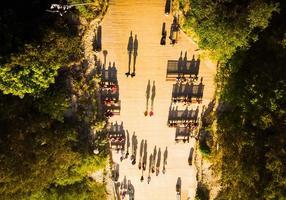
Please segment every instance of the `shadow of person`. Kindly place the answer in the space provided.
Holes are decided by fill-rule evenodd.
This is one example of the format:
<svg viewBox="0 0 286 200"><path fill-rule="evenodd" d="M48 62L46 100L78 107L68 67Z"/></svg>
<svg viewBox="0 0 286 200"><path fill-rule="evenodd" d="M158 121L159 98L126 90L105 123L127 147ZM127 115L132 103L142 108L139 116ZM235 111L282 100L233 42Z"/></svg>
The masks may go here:
<svg viewBox="0 0 286 200"><path fill-rule="evenodd" d="M131 159L133 165L133 161L135 165L136 161L136 157L135 157L137 145L137 139L135 133L136 132L133 132L132 139L131 138L132 143L131 150L131 155L130 159Z"/></svg>
<svg viewBox="0 0 286 200"><path fill-rule="evenodd" d="M178 67L177 65L178 69L178 78L180 78L183 70L182 71L183 65L183 60L182 56L182 52L181 50L180 56L178 60Z"/></svg>
<svg viewBox="0 0 286 200"><path fill-rule="evenodd" d="M157 151L156 147L155 145L153 152L153 156L152 159L153 157L152 166L152 173L156 172L155 171L155 169L156 157Z"/></svg>
<svg viewBox="0 0 286 200"><path fill-rule="evenodd" d="M142 162L143 151L144 145L144 141L142 138L140 145L140 153L139 157L140 155L139 160L139 167L138 165L140 171L142 164L143 160Z"/></svg>
<svg viewBox="0 0 286 200"><path fill-rule="evenodd" d="M161 32L162 36L160 42L161 45L165 45L166 44L166 40L167 32L165 26L166 28L166 24L165 21L162 25L162 34Z"/></svg>
<svg viewBox="0 0 286 200"><path fill-rule="evenodd" d="M193 155L194 150L193 146L190 150L188 160L188 164L191 165L192 165Z"/></svg>
<svg viewBox="0 0 286 200"><path fill-rule="evenodd" d="M168 148L167 146L164 152L164 163L162 164L167 165L168 152Z"/></svg>
<svg viewBox="0 0 286 200"><path fill-rule="evenodd" d="M195 57L194 55L193 55L190 65L190 69L189 71L190 75L190 79L192 76L195 76L195 79L197 79L199 71L200 60L198 59L196 62Z"/></svg>
<svg viewBox="0 0 286 200"><path fill-rule="evenodd" d="M188 62L187 57L187 52L186 50L185 54L182 64L182 69L183 77L185 73L186 74L188 70L187 69L187 60Z"/></svg>
<svg viewBox="0 0 286 200"><path fill-rule="evenodd" d="M150 177L150 173L152 169L153 158L152 153L149 155L149 175Z"/></svg>
<svg viewBox="0 0 286 200"><path fill-rule="evenodd" d="M181 192L181 183L182 185L181 177L178 177L176 185L176 192Z"/></svg>
<svg viewBox="0 0 286 200"><path fill-rule="evenodd" d="M135 70L136 60L138 53L138 42L137 35L135 35L134 43L132 44L134 44L133 59L134 59L133 62L133 71L131 75L131 77L134 77L135 75Z"/></svg>
<svg viewBox="0 0 286 200"><path fill-rule="evenodd" d="M166 0L165 7L165 14L168 15L170 14L171 10L171 0Z"/></svg>
<svg viewBox="0 0 286 200"><path fill-rule="evenodd" d="M143 154L144 144L144 140L142 138L140 145L140 158L141 158Z"/></svg>
<svg viewBox="0 0 286 200"><path fill-rule="evenodd" d="M116 83L117 83L117 70L115 64L115 62L113 62L113 64L110 70L111 70L111 77L113 82Z"/></svg>
<svg viewBox="0 0 286 200"><path fill-rule="evenodd" d="M129 134L128 130L126 130L126 147L127 149L126 153L125 158L128 158L129 154L130 141Z"/></svg>
<svg viewBox="0 0 286 200"><path fill-rule="evenodd" d="M150 80L148 80L148 82L146 90L146 111L144 113L145 116L149 115L148 114L148 106L150 95L150 88L151 90Z"/></svg>
<svg viewBox="0 0 286 200"><path fill-rule="evenodd" d="M135 135L135 131L134 134L132 135L134 135L132 143L133 143L133 151L134 149L133 154L134 158L132 162L133 165L137 164L136 163L137 148L138 143L137 138L137 136Z"/></svg>
<svg viewBox="0 0 286 200"><path fill-rule="evenodd" d="M147 160L147 140L145 140L144 147L143 162L143 170L145 171L146 170Z"/></svg>
<svg viewBox="0 0 286 200"><path fill-rule="evenodd" d="M202 101L204 89L204 86L202 82L203 82L203 77L201 77L200 84L199 82L196 98L198 103L201 103Z"/></svg>
<svg viewBox="0 0 286 200"><path fill-rule="evenodd" d="M200 62L200 55L199 55L197 60L196 61L196 66L195 64L196 68L195 66L196 70L196 74L195 74L197 78L199 72Z"/></svg>
<svg viewBox="0 0 286 200"><path fill-rule="evenodd" d="M161 150L159 147L157 160L156 167L156 175L157 177L159 173L159 169L161 161Z"/></svg>
<svg viewBox="0 0 286 200"><path fill-rule="evenodd" d="M155 81L153 81L152 91L151 98L151 107L150 116L154 115L153 114L153 111L154 101L156 94L156 90Z"/></svg>
<svg viewBox="0 0 286 200"><path fill-rule="evenodd" d="M124 74L128 77L130 74L131 59L132 56L133 46L133 39L132 32L131 30L128 42L127 49L129 57L128 68L128 72Z"/></svg>
<svg viewBox="0 0 286 200"><path fill-rule="evenodd" d="M112 70L111 63L110 61L107 69L107 73L108 75L107 80L108 82L112 82Z"/></svg>

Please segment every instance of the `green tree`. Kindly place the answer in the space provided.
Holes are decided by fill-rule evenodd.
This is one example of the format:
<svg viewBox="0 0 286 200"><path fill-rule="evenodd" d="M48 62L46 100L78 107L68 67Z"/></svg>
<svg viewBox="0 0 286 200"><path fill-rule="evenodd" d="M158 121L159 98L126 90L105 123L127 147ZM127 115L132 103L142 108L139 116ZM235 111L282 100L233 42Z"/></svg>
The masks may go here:
<svg viewBox="0 0 286 200"><path fill-rule="evenodd" d="M252 1L222 0L224 1L199 0L190 0L190 9L188 12L184 8L185 2L181 7L184 11L186 19L184 26L185 31L191 30L197 34L199 39L199 46L203 49L208 50L213 55L215 59L224 61L230 58L235 53L237 49L249 47L249 42L257 40L259 31L260 31L267 27L269 20L274 12L279 12L278 3L274 3L269 1L258 0Z"/></svg>
<svg viewBox="0 0 286 200"><path fill-rule="evenodd" d="M273 18L269 27L263 31L256 42L252 44L248 50L241 50L235 53L227 63L221 65L219 70L228 72L224 82L220 95L220 101L226 105L224 110L217 113L217 141L220 147L217 153L218 157L214 159L218 164L217 170L220 170L222 175L221 180L222 190L216 199L264 199L269 200L286 198L286 167L281 163L285 163L286 159L285 135L286 125L285 121L286 117L286 73L285 69L286 55L286 50L283 44L284 35L286 28L285 24L281 19L285 19L285 8L286 4L284 3L282 8L284 11L277 15Z"/></svg>
<svg viewBox="0 0 286 200"><path fill-rule="evenodd" d="M8 62L5 63L0 69L0 89L5 94L11 94L23 98L25 94L29 94L33 96L39 96L44 91L53 83L55 82L55 77L57 76L59 68L67 65L74 60L74 55L78 55L79 40L75 38L71 38L56 32L47 30L47 33L41 43L26 44L22 52L16 54L12 54Z"/></svg>

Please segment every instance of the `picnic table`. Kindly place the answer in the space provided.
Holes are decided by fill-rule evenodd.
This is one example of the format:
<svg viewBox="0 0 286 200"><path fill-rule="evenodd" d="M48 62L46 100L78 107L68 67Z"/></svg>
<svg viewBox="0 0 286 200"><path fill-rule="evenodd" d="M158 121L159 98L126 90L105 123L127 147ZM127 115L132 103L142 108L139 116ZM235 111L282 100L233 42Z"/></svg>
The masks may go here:
<svg viewBox="0 0 286 200"><path fill-rule="evenodd" d="M181 140L189 142L190 132L190 128L186 127L176 127L175 141Z"/></svg>
<svg viewBox="0 0 286 200"><path fill-rule="evenodd" d="M118 102L119 100L119 90L118 85L116 90L114 90L107 88L102 88L100 94L102 102L109 100L114 102Z"/></svg>
<svg viewBox="0 0 286 200"><path fill-rule="evenodd" d="M110 111L111 112L115 115L119 115L121 110L121 102L120 100L115 103L115 102L107 100L107 101L104 102L103 107L104 112Z"/></svg>
<svg viewBox="0 0 286 200"><path fill-rule="evenodd" d="M192 60L187 60L186 55L184 59L181 57L177 60L168 60L167 63L167 67L166 80L173 80L185 78L186 79L188 78L193 79L197 79L199 73L200 59L195 60L194 55Z"/></svg>
<svg viewBox="0 0 286 200"><path fill-rule="evenodd" d="M183 102L187 103L187 102L191 103L196 102L201 103L202 101L203 94L204 88L204 84L203 86L202 82L196 85L192 83L178 83L178 82L175 84L173 84L172 95L172 100L174 103L179 102Z"/></svg>
<svg viewBox="0 0 286 200"><path fill-rule="evenodd" d="M109 139L110 147L114 149L124 149L125 143L126 138L124 128L123 130L123 125L121 122L120 126L117 122L115 123L108 123L105 129L105 130L107 134Z"/></svg>
<svg viewBox="0 0 286 200"><path fill-rule="evenodd" d="M178 110L178 108L173 107L171 108L170 106L168 120L168 124L170 127L175 126L182 125L187 126L191 126L192 124L197 122L198 115L199 111L199 110L198 106L197 109L193 109L189 110L187 107L185 110Z"/></svg>
<svg viewBox="0 0 286 200"><path fill-rule="evenodd" d="M109 66L107 69L103 67L103 69L102 67L100 72L101 80L101 85L108 85L113 84L117 85L118 84L117 75L117 68L116 70L115 66Z"/></svg>

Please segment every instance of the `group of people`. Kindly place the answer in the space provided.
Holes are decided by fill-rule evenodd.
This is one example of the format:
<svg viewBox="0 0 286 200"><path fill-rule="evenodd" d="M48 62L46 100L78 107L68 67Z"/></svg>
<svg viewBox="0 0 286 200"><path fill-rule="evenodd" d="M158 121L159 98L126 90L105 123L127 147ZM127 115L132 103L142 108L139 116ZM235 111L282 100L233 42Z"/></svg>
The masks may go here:
<svg viewBox="0 0 286 200"><path fill-rule="evenodd" d="M157 177L160 174L161 160L163 161L162 166L162 173L164 174L166 171L167 160L168 154L168 148L166 147L163 155L163 159L161 159L162 155L160 147L157 151L157 146L155 146L153 151L154 152L149 155L149 167L148 172L147 183L149 184L151 180L151 173L155 173ZM147 146L147 140L142 139L140 144L139 155L138 165L138 169L141 170L141 174L140 181L143 182L144 180L144 171L146 171L148 167L147 166L148 159ZM134 132L131 139L132 142L131 147L131 157L130 155L131 164L134 165L136 164L137 152L137 146L138 144L137 137ZM129 134L127 130L126 148L126 152L122 149L120 158L121 162L129 157L129 146L130 148Z"/></svg>
<svg viewBox="0 0 286 200"><path fill-rule="evenodd" d="M129 195L129 200L134 200L135 189L133 185L132 185L130 180L127 181L126 176L124 176L124 180L123 178L122 182L119 183L120 185L119 184L120 188L119 194L121 197L121 199L124 199L126 195Z"/></svg>
<svg viewBox="0 0 286 200"><path fill-rule="evenodd" d="M175 15L174 17L173 22L171 25L170 30L170 34L169 38L170 40L170 44L175 45L173 44L177 43L178 38L178 34L180 27L179 22L178 24L178 19ZM161 35L162 35L160 42L161 45L165 45L166 43L167 34L166 27L166 23L164 22L162 26L162 31Z"/></svg>

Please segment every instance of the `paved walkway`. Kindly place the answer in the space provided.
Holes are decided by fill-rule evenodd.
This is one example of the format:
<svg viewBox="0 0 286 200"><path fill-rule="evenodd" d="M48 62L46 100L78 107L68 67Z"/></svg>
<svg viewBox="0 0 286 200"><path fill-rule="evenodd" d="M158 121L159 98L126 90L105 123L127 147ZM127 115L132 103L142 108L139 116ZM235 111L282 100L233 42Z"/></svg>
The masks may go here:
<svg viewBox="0 0 286 200"><path fill-rule="evenodd" d="M135 189L135 200L172 200L176 199L176 191L175 189L177 178L181 177L182 181L182 199L187 199L189 192L190 199L194 199L196 187L196 170L194 166L188 166L188 159L190 148L194 146L195 140L191 138L190 143L183 143L175 144L175 129L167 127L168 110L171 102L172 82L165 81L166 73L167 59L178 59L181 51L188 51L188 58L191 59L193 54L198 55L194 50L197 48L196 44L189 39L181 32L178 43L174 46L169 45L169 38L166 46L160 46L162 23L166 21L166 27L168 35L170 27L173 17L164 15L165 0L110 0L110 6L102 23L102 49L108 51L107 62L115 62L118 72L118 79L120 91L121 107L121 115L112 117L111 121L123 122L124 128L130 133L130 139L134 131L138 140L138 150L142 139L147 140L148 152L148 160L147 167L149 164L149 154L153 152L154 147L161 148L162 158L165 148L168 147L168 156L167 160L166 173L162 175L162 163L159 176L152 174L150 184L147 184L147 170L144 174L144 181L140 183L141 172L138 168L138 155L136 165L131 164L130 157L120 162L120 154L113 152L114 161L120 164L119 181L122 181L125 175L127 180L130 180ZM204 103L208 103L214 95L214 75L216 70L214 64L201 60L199 77L203 77L205 88L203 99ZM128 66L128 56L127 47L130 31L137 35L138 43L138 55L136 63L136 76L133 78L124 76ZM154 117L144 116L146 102L145 93L148 80L155 81L156 89L156 94L154 102Z"/></svg>

